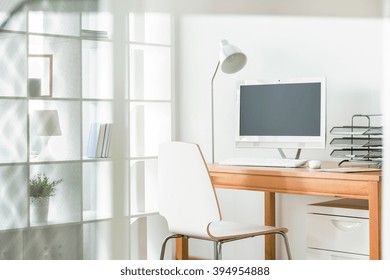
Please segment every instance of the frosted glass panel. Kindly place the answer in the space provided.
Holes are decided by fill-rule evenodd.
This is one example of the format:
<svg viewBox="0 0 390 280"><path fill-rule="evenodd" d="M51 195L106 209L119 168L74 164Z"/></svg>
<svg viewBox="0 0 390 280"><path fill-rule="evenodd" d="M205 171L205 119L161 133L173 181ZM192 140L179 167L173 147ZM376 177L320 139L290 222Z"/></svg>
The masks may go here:
<svg viewBox="0 0 390 280"><path fill-rule="evenodd" d="M37 127L41 126L38 118L31 118L30 127L30 161L40 161L73 160L80 159L80 103L76 101L49 101L35 100L30 102L29 111L31 116L37 112L35 111L46 110L56 110L58 113L58 120L61 131L61 135L55 135L50 137L47 144L44 142L46 137L38 135L35 132ZM50 152L49 156L42 155L42 152L47 145Z"/></svg>
<svg viewBox="0 0 390 280"><path fill-rule="evenodd" d="M23 259L23 232L21 231L14 230L12 231L8 231L0 233L0 260L19 260Z"/></svg>
<svg viewBox="0 0 390 280"><path fill-rule="evenodd" d="M27 155L27 137L26 133L27 129L27 119L26 115L27 111L27 105L26 101L10 100L0 100L0 110L1 114L0 123L0 162L19 162L27 160L26 153Z"/></svg>
<svg viewBox="0 0 390 280"><path fill-rule="evenodd" d="M26 36L22 35L0 32L0 42L1 40L0 49L0 96L26 96L26 75L27 71L26 64Z"/></svg>
<svg viewBox="0 0 390 280"><path fill-rule="evenodd" d="M161 142L169 141L171 138L171 105L167 103L137 103L131 104L130 127L130 157L139 156L157 156L158 152L158 147Z"/></svg>
<svg viewBox="0 0 390 280"><path fill-rule="evenodd" d="M130 13L129 18L129 23L130 41L152 43L166 44L170 44L171 38L171 17L169 14L161 13Z"/></svg>
<svg viewBox="0 0 390 280"><path fill-rule="evenodd" d="M8 21L4 28L4 29L8 30L17 31L25 31L26 29L26 13L22 11L20 11L12 16ZM7 20L9 13L4 11L10 11L14 8L15 4L16 1L6 1L6 3L2 3L2 8L0 12L0 22L2 25L4 21Z"/></svg>
<svg viewBox="0 0 390 280"><path fill-rule="evenodd" d="M44 173L48 177L50 181L63 179L63 180L56 188L56 192L54 196L50 197L48 223L51 224L75 222L81 221L81 163L68 163L66 164L58 164L36 165L31 166L30 173L31 178L40 173ZM40 225L34 223L31 225Z"/></svg>
<svg viewBox="0 0 390 280"><path fill-rule="evenodd" d="M27 226L27 168L24 166L14 166L10 167L0 167L0 230L14 228L19 228ZM0 259L1 257L1 249L0 251Z"/></svg>
<svg viewBox="0 0 390 280"><path fill-rule="evenodd" d="M113 71L112 50L112 44L108 42L88 41L83 41L82 49L83 51L82 55L83 91L83 98L113 98L113 88L112 75Z"/></svg>
<svg viewBox="0 0 390 280"><path fill-rule="evenodd" d="M83 230L84 244L84 259L89 260L108 260L112 258L111 250L112 238L112 226L111 222L105 221L106 222L90 223L84 224Z"/></svg>
<svg viewBox="0 0 390 280"><path fill-rule="evenodd" d="M84 163L83 168L83 210L84 220L100 219L112 217L112 200L113 184L112 180L113 176L113 167L112 162L92 162L90 163Z"/></svg>
<svg viewBox="0 0 390 280"><path fill-rule="evenodd" d="M59 226L47 228L36 228L25 232L25 238L26 242L25 247L25 254L24 258L30 260L78 260L82 258L82 225L67 225L65 226Z"/></svg>
<svg viewBox="0 0 390 280"><path fill-rule="evenodd" d="M147 160L143 161L131 161L130 177L131 183L131 213L133 214L138 212L149 211L157 211L158 207L157 195L158 191L157 178L157 160Z"/></svg>
<svg viewBox="0 0 390 280"><path fill-rule="evenodd" d="M80 43L77 39L59 38L36 36L29 36L29 54L47 54L52 55L53 71L53 97L77 98L80 97L81 89L81 56Z"/></svg>
<svg viewBox="0 0 390 280"><path fill-rule="evenodd" d="M144 99L167 100L171 98L171 49L167 47L130 46L130 97L133 99Z"/></svg>
<svg viewBox="0 0 390 280"><path fill-rule="evenodd" d="M107 12L86 12L82 14L82 33L83 37L88 36L96 36L97 38L101 37L106 38L111 38L112 32L112 15ZM99 31L94 33L93 31Z"/></svg>
<svg viewBox="0 0 390 280"><path fill-rule="evenodd" d="M79 36L80 22L80 17L79 13L73 12L64 12L63 9L67 7L64 7L66 1L57 1L57 8L61 11L61 4L63 4L62 10L61 12L33 11L29 12L28 17L29 15L29 31L36 33L53 34L75 36Z"/></svg>

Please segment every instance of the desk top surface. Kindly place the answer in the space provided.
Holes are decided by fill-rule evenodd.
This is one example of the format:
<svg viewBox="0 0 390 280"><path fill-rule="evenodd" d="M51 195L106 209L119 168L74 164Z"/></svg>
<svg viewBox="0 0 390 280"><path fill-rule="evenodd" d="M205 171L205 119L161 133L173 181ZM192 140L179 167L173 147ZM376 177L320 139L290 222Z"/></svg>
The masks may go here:
<svg viewBox="0 0 390 280"><path fill-rule="evenodd" d="M325 172L320 169L311 169L307 167L292 168L276 167L264 167L242 166L230 166L215 164L208 164L208 168L211 175L218 173L226 173L235 174L250 175L267 176L290 177L300 177L328 179L349 180L354 180L377 181L381 181L382 174L380 171L360 172L345 173L335 172ZM323 162L321 168L337 168L337 162Z"/></svg>

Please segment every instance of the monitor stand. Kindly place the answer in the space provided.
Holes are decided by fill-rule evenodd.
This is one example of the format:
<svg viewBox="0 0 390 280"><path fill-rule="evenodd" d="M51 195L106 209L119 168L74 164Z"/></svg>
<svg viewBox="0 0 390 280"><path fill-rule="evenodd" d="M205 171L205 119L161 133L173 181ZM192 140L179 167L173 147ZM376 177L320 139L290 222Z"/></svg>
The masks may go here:
<svg viewBox="0 0 390 280"><path fill-rule="evenodd" d="M282 158L285 159L287 158L284 152L281 148L278 148L278 150ZM299 148L296 153L295 158L295 159L299 159L301 153L301 149Z"/></svg>

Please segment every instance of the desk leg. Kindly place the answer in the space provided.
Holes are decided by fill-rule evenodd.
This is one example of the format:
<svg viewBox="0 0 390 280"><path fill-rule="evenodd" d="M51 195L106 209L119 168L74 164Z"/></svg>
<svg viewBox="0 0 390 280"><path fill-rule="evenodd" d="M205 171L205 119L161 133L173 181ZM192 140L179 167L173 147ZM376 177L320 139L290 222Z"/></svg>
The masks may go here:
<svg viewBox="0 0 390 280"><path fill-rule="evenodd" d="M380 189L381 185L376 183L370 183L369 196L369 223L370 255L370 259L375 260L379 260L381 257L380 249L381 243L381 238L380 234L381 224L381 204Z"/></svg>
<svg viewBox="0 0 390 280"><path fill-rule="evenodd" d="M188 239L186 238L177 238L176 241L176 260L188 260Z"/></svg>
<svg viewBox="0 0 390 280"><path fill-rule="evenodd" d="M275 193L268 192L264 192L264 207L265 221L265 225L271 226L275 226L276 221L275 208ZM273 235L269 235L265 236L265 259L268 260L272 260L276 259L275 240L275 235L271 234Z"/></svg>

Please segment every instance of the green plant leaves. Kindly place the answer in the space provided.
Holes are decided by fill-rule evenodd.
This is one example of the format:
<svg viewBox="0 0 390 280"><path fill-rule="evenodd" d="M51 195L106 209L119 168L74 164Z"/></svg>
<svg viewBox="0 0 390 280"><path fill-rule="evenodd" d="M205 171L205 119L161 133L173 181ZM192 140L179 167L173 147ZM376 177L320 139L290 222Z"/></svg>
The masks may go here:
<svg viewBox="0 0 390 280"><path fill-rule="evenodd" d="M63 179L51 181L49 181L49 178L43 173L39 173L32 178L31 178L29 182L29 186L30 196L33 197L41 197L54 196L55 194L56 186L61 183Z"/></svg>

